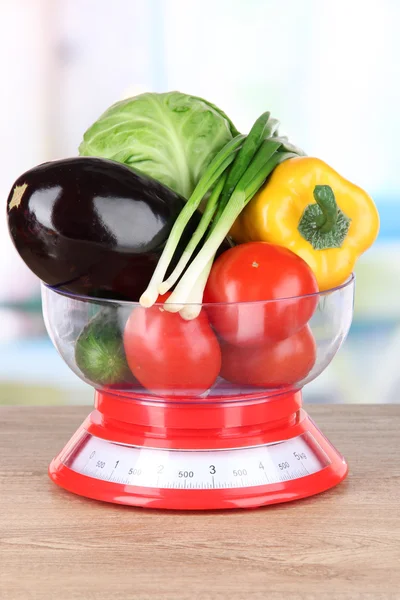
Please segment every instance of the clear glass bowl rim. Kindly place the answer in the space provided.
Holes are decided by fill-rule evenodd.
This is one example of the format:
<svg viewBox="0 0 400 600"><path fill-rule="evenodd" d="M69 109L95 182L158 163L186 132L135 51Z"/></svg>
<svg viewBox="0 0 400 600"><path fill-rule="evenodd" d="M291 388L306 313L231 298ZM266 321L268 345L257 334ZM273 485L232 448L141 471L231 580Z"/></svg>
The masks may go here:
<svg viewBox="0 0 400 600"><path fill-rule="evenodd" d="M273 303L277 303L316 297L322 297L342 290L353 285L355 281L355 275L353 272L346 281L335 287L305 295L291 296L277 299L236 302L208 303L202 303L201 307L209 307L224 306L228 307L237 306L255 306ZM138 302L93 297L77 294L63 290L51 286L41 282L43 287L57 294L76 301L81 301L85 303L89 303L113 306L120 306L141 307L140 303ZM195 306L200 305L197 303L180 303L179 306L187 306L185 305ZM153 306L163 307L163 303L156 303Z"/></svg>

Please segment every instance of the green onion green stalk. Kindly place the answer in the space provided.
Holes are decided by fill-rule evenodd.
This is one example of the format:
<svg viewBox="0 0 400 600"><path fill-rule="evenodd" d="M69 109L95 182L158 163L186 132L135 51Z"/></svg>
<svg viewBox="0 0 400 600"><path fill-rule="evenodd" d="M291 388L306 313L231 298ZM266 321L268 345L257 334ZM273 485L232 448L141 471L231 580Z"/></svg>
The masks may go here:
<svg viewBox="0 0 400 600"><path fill-rule="evenodd" d="M149 307L156 302L159 294L165 294L178 281L174 290L164 304L164 308L171 312L179 312L183 318L189 320L197 317L201 309L204 290L216 253L238 216L265 182L277 165L290 158L304 154L301 150L289 143L286 138L279 137L278 131L279 123L266 112L257 119L247 137L239 134L223 147L210 164L201 178L174 225L148 287L139 299L142 306ZM164 282L164 277L183 232L190 219L207 194L209 195L202 218L195 232L171 275ZM184 271L208 229L208 234L200 250L188 268Z"/></svg>

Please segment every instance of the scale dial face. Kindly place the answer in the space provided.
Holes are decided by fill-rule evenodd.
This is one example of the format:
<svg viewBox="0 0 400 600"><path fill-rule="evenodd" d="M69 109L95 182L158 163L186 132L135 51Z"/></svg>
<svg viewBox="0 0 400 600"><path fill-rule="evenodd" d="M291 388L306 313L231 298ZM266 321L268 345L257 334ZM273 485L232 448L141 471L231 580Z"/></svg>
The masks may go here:
<svg viewBox="0 0 400 600"><path fill-rule="evenodd" d="M74 472L96 479L123 485L162 489L215 489L248 488L283 482L301 478L319 472L330 464L329 458L310 432L306 432L296 437L266 445L223 450L181 450L162 449L124 445L96 437L84 430L81 439L74 444L74 450L66 450L60 461Z"/></svg>

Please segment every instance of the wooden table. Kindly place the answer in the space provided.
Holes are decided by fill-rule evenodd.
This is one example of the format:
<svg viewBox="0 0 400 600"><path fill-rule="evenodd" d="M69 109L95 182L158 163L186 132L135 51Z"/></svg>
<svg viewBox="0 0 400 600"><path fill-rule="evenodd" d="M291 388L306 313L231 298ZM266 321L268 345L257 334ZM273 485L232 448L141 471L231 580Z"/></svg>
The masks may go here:
<svg viewBox="0 0 400 600"><path fill-rule="evenodd" d="M76 600L156 600L287 600L357 600L400 599L400 405L382 406L310 406L310 412L331 440L349 460L351 473L346 482L322 495L294 503L254 510L201 513L178 513L136 509L90 501L63 491L50 482L46 474L48 462L58 452L87 413L89 408L31 408L0 407L0 600Z"/></svg>

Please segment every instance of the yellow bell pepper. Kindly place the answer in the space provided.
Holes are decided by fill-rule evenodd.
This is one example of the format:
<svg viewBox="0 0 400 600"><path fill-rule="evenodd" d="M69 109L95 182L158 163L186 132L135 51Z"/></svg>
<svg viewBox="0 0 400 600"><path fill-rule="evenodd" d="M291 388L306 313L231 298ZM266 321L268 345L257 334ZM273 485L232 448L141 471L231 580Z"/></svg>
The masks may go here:
<svg viewBox="0 0 400 600"><path fill-rule="evenodd" d="M343 283L350 275L359 256L370 247L376 238L379 230L379 216L372 198L362 189L346 180L324 162L316 158L302 156L289 159L277 166L267 182L247 205L234 224L230 234L237 243L252 241L264 241L287 247L306 261L315 274L321 291L332 288Z"/></svg>

